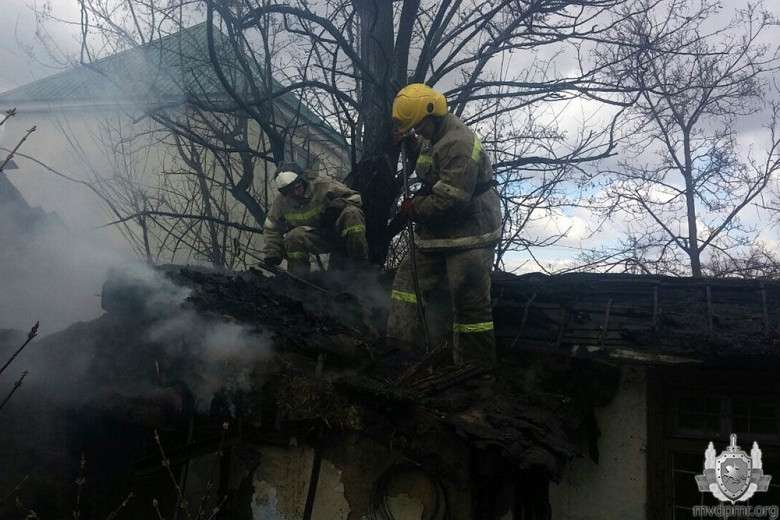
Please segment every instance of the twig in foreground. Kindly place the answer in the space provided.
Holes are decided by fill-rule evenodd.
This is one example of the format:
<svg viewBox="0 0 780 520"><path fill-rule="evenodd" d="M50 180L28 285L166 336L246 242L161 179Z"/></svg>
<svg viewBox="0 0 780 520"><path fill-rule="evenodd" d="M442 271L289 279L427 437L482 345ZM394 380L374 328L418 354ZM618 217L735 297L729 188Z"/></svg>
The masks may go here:
<svg viewBox="0 0 780 520"><path fill-rule="evenodd" d="M22 384L23 379L29 374L29 370L24 370L21 375L19 379L15 383L13 387L9 393L4 400L0 404L0 411L2 410L6 403L10 400L12 396L15 392Z"/></svg>
<svg viewBox="0 0 780 520"><path fill-rule="evenodd" d="M25 475L19 483L4 496L5 497L0 498L0 504L4 504L15 492L21 488L22 484L28 480L29 479L29 475Z"/></svg>
<svg viewBox="0 0 780 520"><path fill-rule="evenodd" d="M37 336L37 331L39 326L39 322L35 322L37 323L33 326L28 334L27 339L22 345L11 357L0 370L0 375L4 371L30 342L30 341Z"/></svg>

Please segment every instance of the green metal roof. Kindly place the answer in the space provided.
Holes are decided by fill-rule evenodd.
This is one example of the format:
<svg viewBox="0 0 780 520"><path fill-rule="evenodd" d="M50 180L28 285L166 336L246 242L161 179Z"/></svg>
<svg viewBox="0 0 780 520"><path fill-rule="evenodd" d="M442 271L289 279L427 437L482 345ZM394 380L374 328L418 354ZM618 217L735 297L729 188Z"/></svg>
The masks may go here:
<svg viewBox="0 0 780 520"><path fill-rule="evenodd" d="M208 27L205 22L146 44L98 60L87 66L80 66L5 92L0 94L0 106L13 106L18 103L70 103L103 104L130 99L137 102L163 106L174 105L187 101L201 105L213 103L214 109L231 110L233 104L210 63L207 42ZM299 116L303 123L319 128L326 133L338 144L345 145L345 139L331 126L315 114L292 93L276 97L276 102ZM215 28L215 47L221 67L233 87L240 91L246 88L242 75L238 73L236 60L226 36ZM281 85L273 80L273 89L280 89Z"/></svg>

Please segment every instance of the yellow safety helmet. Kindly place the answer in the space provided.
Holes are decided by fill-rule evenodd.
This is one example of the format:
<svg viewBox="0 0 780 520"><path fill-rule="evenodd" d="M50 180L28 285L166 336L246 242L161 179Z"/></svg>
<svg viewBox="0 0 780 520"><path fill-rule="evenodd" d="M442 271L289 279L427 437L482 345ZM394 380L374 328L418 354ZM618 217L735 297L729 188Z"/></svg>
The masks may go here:
<svg viewBox="0 0 780 520"><path fill-rule="evenodd" d="M392 117L399 131L404 133L415 127L428 115L444 116L447 112L447 103L444 95L425 84L415 83L406 86L398 92L394 100L392 110Z"/></svg>

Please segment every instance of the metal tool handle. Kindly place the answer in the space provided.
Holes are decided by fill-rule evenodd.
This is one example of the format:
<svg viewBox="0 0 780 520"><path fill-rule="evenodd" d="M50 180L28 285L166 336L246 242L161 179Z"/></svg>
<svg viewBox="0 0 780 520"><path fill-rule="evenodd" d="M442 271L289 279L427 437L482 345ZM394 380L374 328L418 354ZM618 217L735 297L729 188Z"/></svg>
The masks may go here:
<svg viewBox="0 0 780 520"><path fill-rule="evenodd" d="M412 279L417 305L418 315L423 333L424 344L426 353L430 352L430 337L419 283L416 257L413 222L411 218L407 218L407 222L408 244ZM404 144L401 145L401 156L403 168L403 179L404 199L409 199L410 195L409 183L408 178L410 174L407 169L407 157Z"/></svg>

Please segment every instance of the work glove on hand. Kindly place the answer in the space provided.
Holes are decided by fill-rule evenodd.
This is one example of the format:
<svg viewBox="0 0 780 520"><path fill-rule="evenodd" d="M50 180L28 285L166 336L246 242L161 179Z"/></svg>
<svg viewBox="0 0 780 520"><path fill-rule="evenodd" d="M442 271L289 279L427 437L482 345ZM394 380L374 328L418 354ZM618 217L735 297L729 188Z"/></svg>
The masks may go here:
<svg viewBox="0 0 780 520"><path fill-rule="evenodd" d="M271 256L273 257L266 257L263 261L263 263L267 266L272 268L280 265L282 261L282 257L275 257Z"/></svg>
<svg viewBox="0 0 780 520"><path fill-rule="evenodd" d="M393 142L395 146L402 145L406 148L408 152L412 152L417 150L421 144L422 138L412 132L402 133L395 129L393 131Z"/></svg>
<svg viewBox="0 0 780 520"><path fill-rule="evenodd" d="M393 129L393 142L396 146L400 144L400 143L409 136L402 133L397 129Z"/></svg>

